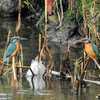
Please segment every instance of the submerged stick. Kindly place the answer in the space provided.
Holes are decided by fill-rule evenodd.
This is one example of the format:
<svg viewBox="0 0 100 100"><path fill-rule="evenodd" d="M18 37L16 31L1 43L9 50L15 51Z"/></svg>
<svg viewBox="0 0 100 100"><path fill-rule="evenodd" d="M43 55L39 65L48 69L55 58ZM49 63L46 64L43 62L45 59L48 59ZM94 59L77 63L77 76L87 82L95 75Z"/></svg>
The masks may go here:
<svg viewBox="0 0 100 100"><path fill-rule="evenodd" d="M60 72L54 71L52 69L51 74L56 76L60 76ZM65 74L67 78L71 78L73 76L66 74Z"/></svg>
<svg viewBox="0 0 100 100"><path fill-rule="evenodd" d="M91 83L95 84L100 85L100 81L96 81L84 79L82 80L89 83Z"/></svg>

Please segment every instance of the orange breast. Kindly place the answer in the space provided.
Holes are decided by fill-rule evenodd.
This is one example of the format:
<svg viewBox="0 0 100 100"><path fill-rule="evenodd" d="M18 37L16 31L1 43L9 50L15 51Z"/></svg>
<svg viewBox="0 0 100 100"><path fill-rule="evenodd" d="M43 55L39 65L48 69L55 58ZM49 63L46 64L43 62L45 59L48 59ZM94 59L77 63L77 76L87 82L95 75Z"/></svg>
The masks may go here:
<svg viewBox="0 0 100 100"><path fill-rule="evenodd" d="M16 44L16 48L12 55L12 56L16 56L16 55L20 49L20 43L18 41Z"/></svg>
<svg viewBox="0 0 100 100"><path fill-rule="evenodd" d="M3 62L1 58L0 60L0 64L3 64Z"/></svg>
<svg viewBox="0 0 100 100"><path fill-rule="evenodd" d="M96 55L92 48L92 44L90 43L86 43L84 46L84 50L89 57L93 59L96 59Z"/></svg>
<svg viewBox="0 0 100 100"><path fill-rule="evenodd" d="M53 8L54 0L47 0L47 9L48 15L51 15L53 11Z"/></svg>

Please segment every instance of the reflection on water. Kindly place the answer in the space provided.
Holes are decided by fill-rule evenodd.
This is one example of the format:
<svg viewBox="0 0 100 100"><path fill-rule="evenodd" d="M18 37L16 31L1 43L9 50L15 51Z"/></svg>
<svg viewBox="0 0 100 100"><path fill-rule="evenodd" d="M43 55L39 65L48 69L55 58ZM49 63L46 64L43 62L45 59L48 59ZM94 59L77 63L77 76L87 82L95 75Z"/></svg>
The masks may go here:
<svg viewBox="0 0 100 100"><path fill-rule="evenodd" d="M3 80L5 81L1 80L3 81L3 85L1 81L0 83L0 100L97 100L96 97L96 95L100 93L100 86L92 85L88 85L90 86L86 89L83 89L81 93L78 96L73 93L70 83L66 82L68 81L52 80L52 81L47 83L47 87L43 90L40 91L40 95L34 94L35 91L30 89L29 85L26 79L23 79L23 87L18 89L19 90L13 90L8 83L7 80Z"/></svg>

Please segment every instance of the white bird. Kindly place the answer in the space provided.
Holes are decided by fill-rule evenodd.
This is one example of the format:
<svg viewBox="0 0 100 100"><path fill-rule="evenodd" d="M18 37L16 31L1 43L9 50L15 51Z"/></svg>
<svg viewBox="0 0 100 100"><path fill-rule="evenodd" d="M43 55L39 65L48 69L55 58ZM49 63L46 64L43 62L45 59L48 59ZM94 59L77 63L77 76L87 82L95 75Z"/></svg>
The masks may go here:
<svg viewBox="0 0 100 100"><path fill-rule="evenodd" d="M33 60L32 60L30 68L27 72L26 74L26 78L28 81L31 88L32 90L34 88L35 91L41 90L45 88L45 81L43 80L43 76L45 72L46 68L45 67L42 63L42 62L37 60L37 59ZM34 78L33 76L34 73ZM31 69L31 70L30 71L30 69ZM33 83L32 84L32 82L33 82Z"/></svg>

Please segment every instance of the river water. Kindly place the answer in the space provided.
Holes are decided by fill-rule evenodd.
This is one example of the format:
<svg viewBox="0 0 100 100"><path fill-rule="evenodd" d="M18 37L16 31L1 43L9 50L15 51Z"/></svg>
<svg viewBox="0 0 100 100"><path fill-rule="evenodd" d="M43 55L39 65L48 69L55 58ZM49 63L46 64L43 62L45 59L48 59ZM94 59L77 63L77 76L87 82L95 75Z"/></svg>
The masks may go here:
<svg viewBox="0 0 100 100"><path fill-rule="evenodd" d="M91 84L89 84L88 88L84 88L81 92L81 93L77 95L74 93L72 88L71 87L70 83L66 81L60 81L59 79L53 80L47 84L46 88L43 90L41 90L39 94L36 94L34 90L30 89L28 82L27 82L25 78L22 83L23 83L22 87L18 88L20 89L15 90L14 91L12 87L11 89L10 83L9 85L10 81L7 82L7 80L3 79L4 80L0 79L0 100L99 100L95 97L100 94L100 86L95 85Z"/></svg>
<svg viewBox="0 0 100 100"><path fill-rule="evenodd" d="M19 89L15 90L12 88L11 89L11 84L9 76L8 75L6 76L0 77L0 100L99 100L95 97L98 95L100 95L100 86L98 85L90 84L89 83L87 88L83 88L83 90L77 95L74 93L71 85L70 82L66 81L67 80L63 81L59 80L59 78L55 78L49 82L46 82L46 88L42 90L41 90L39 94L35 93L34 89L30 89L29 85L25 77L22 80L21 87L20 85ZM0 38L1 42L3 38L5 41L7 38L7 33L9 29L10 28L14 33L15 27L15 21L11 21L0 19ZM25 53L24 58L26 58L24 62L29 65L33 57L31 56L35 56L36 50L34 48L37 46L37 44L30 44L26 42L26 44L24 41L25 46L27 46L28 47L23 49L26 50L28 49L29 50ZM35 32L34 31L30 25L29 23L23 23L22 26L22 30L21 30L24 35L21 34L21 35L27 37L28 35L28 42L32 41L36 42L32 37L31 39L32 34L31 33ZM3 54L1 50L0 51L1 54L0 55L2 59ZM3 34L6 33L6 35L5 36L1 35ZM31 47L35 47L33 48ZM29 49L30 48L32 49Z"/></svg>

